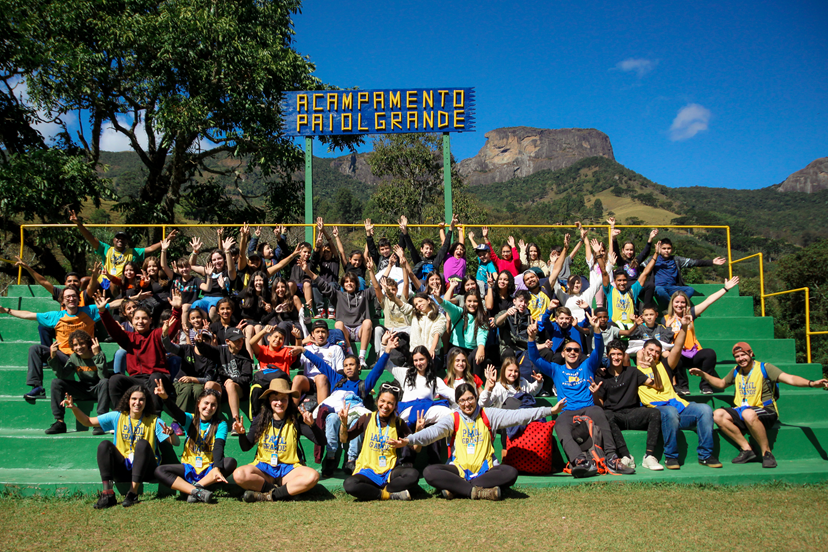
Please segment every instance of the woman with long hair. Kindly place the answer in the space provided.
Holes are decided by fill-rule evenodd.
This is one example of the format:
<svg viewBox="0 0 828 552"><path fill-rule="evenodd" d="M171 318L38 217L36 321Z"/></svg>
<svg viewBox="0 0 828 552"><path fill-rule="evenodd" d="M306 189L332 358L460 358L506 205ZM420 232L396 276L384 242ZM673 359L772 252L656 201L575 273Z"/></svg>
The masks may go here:
<svg viewBox="0 0 828 552"><path fill-rule="evenodd" d="M449 406L453 398L453 392L444 382L437 377L434 367L433 360L427 348L423 346L418 346L413 349L409 366L396 367L389 364L385 367L402 386L402 394L398 407L401 417L413 428L420 412L424 412L425 423L432 423L451 412Z"/></svg>
<svg viewBox="0 0 828 552"><path fill-rule="evenodd" d="M454 348L448 353L447 365L447 374L444 380L448 387L453 388L462 383L467 383L479 388L483 385L483 381L477 376L472 373L471 367L464 352L458 348Z"/></svg>
<svg viewBox="0 0 828 552"><path fill-rule="evenodd" d="M469 293L465 296L463 308L458 306L445 299L440 303L449 316L451 325L450 334L450 342L453 346L458 347L463 351L471 364L473 373L479 377L483 377L483 369L486 357L485 348L490 326L482 300L475 289L475 293ZM452 282L447 289L446 297L450 297L456 286L456 282Z"/></svg>
<svg viewBox="0 0 828 552"><path fill-rule="evenodd" d="M261 396L262 405L259 414L253 419L249 433L245 432L243 423L240 418L233 423L233 429L238 433L241 450L245 452L256 446L256 455L252 464L239 467L233 472L234 481L245 490L243 497L244 502L275 501L298 495L312 489L319 480L319 472L304 465L303 451L299 443L299 435L303 435L317 445L326 446L325 433L316 425L310 412L300 411L291 398L298 398L298 391L291 391L289 383L283 379L274 379Z"/></svg>
<svg viewBox="0 0 828 552"><path fill-rule="evenodd" d="M414 310L410 328L410 345L412 349L418 346L423 346L427 348L435 362L441 351L441 339L446 330L446 317L440 313L437 306L426 292L418 292L412 299ZM438 274L436 279L442 281Z"/></svg>
<svg viewBox="0 0 828 552"><path fill-rule="evenodd" d="M235 459L223 456L228 430L227 425L218 411L221 400L221 394L213 389L204 389L197 398L195 412L192 414L183 412L164 392L159 394L171 416L182 428L186 437L180 465L162 465L156 468L155 475L160 482L187 495L187 502L210 502L213 493L205 488L217 483L227 483L227 478L235 469L237 464Z"/></svg>
<svg viewBox="0 0 828 552"><path fill-rule="evenodd" d="M398 450L390 445L390 441L405 437L412 432L408 426L395 412L400 397L401 389L395 384L383 383L377 396L377 412L363 415L349 426L349 408L348 404L339 412L340 422L339 439L344 444L364 434L363 446L357 459L353 474L344 481L343 488L348 494L364 500L411 500L409 490L418 484L419 474L415 468L399 466L400 459L407 454L398 454ZM415 431L420 431L424 426L424 418L419 415ZM422 447L411 447L416 453Z"/></svg>
<svg viewBox="0 0 828 552"><path fill-rule="evenodd" d="M97 450L97 462L104 489L94 507L98 509L108 508L117 504L114 492L114 482L131 481L131 486L122 503L123 507L129 507L137 503L141 483L152 478L160 460L158 445L169 438L173 445L178 445L178 439L169 426L164 425L157 415L153 401L149 400L148 391L144 386L134 385L127 390L116 407L116 411L90 418L74 404L72 396L67 394L60 405L71 409L77 421L87 427L99 427L105 431L114 431L114 437L112 441L107 440L100 443ZM164 390L160 382L156 382L155 392L161 394Z"/></svg>

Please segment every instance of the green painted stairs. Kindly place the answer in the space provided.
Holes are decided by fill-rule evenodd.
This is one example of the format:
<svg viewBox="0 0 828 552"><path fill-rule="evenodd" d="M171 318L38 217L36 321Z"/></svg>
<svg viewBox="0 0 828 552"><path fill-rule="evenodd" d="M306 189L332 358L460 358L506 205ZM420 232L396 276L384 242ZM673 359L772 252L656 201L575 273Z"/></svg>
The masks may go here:
<svg viewBox="0 0 828 552"><path fill-rule="evenodd" d="M66 417L69 434L48 437L43 431L53 422L48 399L27 401L21 396L30 389L25 384L27 349L38 341L36 324L0 314L0 489L25 495L43 495L94 494L100 486L95 457L96 448L103 437L93 437L90 431L76 423L69 411ZM654 472L639 467L633 476L600 476L597 480L633 482L668 481L687 483L742 484L775 480L793 483L810 483L828 480L828 393L818 390L791 388L783 384L779 408L782 421L769 431L779 468L763 469L759 463L735 466L729 462L739 451L716 431L715 452L725 464L721 470L701 467L696 460L697 435L692 431L681 431L679 435L681 470ZM815 364L796 364L794 340L773 339L773 319L753 317L753 299L733 290L708 309L696 323L698 337L703 346L715 349L719 359L719 375L732 367L731 346L742 339L751 344L759 360L774 363L785 371L810 379L822 378L822 366ZM0 297L1 306L38 312L57 309L58 305L42 287L10 286L7 297ZM545 486L583 482L561 474L542 477L520 476L518 486ZM639 464L645 447L645 431L627 431L625 435L629 447ZM731 387L727 393L690 396L693 401L709 403L714 408L732 405ZM253 451L242 453L235 438L230 437L226 452L242 464L252 462ZM335 477L321 480L327 488L341 488L343 473L337 470ZM716 285L697 285L697 293L707 295L721 288ZM117 345L103 342L102 346L110 361ZM306 455L313 467L313 446L303 439ZM691 377L691 392L698 393L698 378ZM94 404L88 402L79 404L84 411L92 412ZM46 369L45 386L47 390L54 375ZM147 483L144 490L159 491L157 484ZM167 455L174 458L172 450L166 450Z"/></svg>

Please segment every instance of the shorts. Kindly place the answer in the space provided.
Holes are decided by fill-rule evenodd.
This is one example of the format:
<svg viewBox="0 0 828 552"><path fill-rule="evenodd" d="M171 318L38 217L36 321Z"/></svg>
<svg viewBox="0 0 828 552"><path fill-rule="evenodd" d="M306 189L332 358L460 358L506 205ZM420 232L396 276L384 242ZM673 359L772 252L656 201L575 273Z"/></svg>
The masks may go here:
<svg viewBox="0 0 828 552"><path fill-rule="evenodd" d="M352 327L346 325L345 327L348 334L349 338L352 342L355 341L359 341L360 337L361 323L360 325Z"/></svg>
<svg viewBox="0 0 828 552"><path fill-rule="evenodd" d="M303 277L301 281L294 280L290 280L290 282L292 282L296 285L299 290L303 290L304 283L308 283L312 284L312 280L310 277L306 276L304 277Z"/></svg>
<svg viewBox="0 0 828 552"><path fill-rule="evenodd" d="M756 413L759 420L763 425L767 429L773 426L779 418L777 414L759 407L751 407ZM729 414L734 425L743 433L748 433L748 428L741 416L741 412L735 408L725 408L724 410Z"/></svg>
<svg viewBox="0 0 828 552"><path fill-rule="evenodd" d="M196 471L195 467L189 464L185 463L183 465L185 472L184 476L184 480L194 486L197 483L207 475L213 467L213 464L210 464L199 473Z"/></svg>
<svg viewBox="0 0 828 552"><path fill-rule="evenodd" d="M223 296L215 297L207 296L209 297L204 297L192 303L191 309L200 308L209 314L210 307L215 307L220 300L224 298Z"/></svg>
<svg viewBox="0 0 828 552"><path fill-rule="evenodd" d="M275 479L277 484L281 484L281 479L292 471L296 467L291 464L279 464L275 467L263 462L255 463L255 467L267 475Z"/></svg>
<svg viewBox="0 0 828 552"><path fill-rule="evenodd" d="M384 473L378 474L374 470L367 468L363 469L357 472L352 475L361 475L367 478L372 482L379 487L384 487L388 482L389 477L394 467L393 465L391 468L386 470Z"/></svg>

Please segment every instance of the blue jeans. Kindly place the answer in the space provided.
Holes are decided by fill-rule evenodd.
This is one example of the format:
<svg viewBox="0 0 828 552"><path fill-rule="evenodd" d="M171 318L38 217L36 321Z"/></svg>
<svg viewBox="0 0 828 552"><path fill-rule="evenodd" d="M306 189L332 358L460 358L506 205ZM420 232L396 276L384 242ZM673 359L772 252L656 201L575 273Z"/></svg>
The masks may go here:
<svg viewBox="0 0 828 552"><path fill-rule="evenodd" d="M126 351L120 347L114 354L113 361L113 373L118 374L127 374L126 361Z"/></svg>
<svg viewBox="0 0 828 552"><path fill-rule="evenodd" d="M699 443L697 450L699 460L710 457L713 452L713 424L712 409L709 405L690 402L688 406L679 414L678 410L672 406L656 406L661 413L662 431L664 446L664 458L678 458L677 429L692 429L695 425Z"/></svg>
<svg viewBox="0 0 828 552"><path fill-rule="evenodd" d="M655 286L655 292L657 297L663 304L669 304L671 296L677 291L683 291L688 297L692 297L695 291L692 287L686 286L669 285L667 286Z"/></svg>
<svg viewBox="0 0 828 552"><path fill-rule="evenodd" d="M340 447L339 434L341 423L338 413L329 413L326 418L325 429L327 445L326 443L327 456L332 459ZM356 460L358 456L363 438L362 434L348 443L348 460ZM356 422L356 419L351 425L353 426Z"/></svg>

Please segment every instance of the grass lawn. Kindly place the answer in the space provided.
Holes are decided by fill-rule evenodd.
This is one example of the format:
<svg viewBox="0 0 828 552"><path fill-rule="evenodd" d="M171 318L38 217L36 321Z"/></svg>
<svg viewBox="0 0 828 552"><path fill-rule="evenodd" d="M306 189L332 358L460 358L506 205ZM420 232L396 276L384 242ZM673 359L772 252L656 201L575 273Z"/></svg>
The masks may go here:
<svg viewBox="0 0 828 552"><path fill-rule="evenodd" d="M331 494L323 489L295 502L244 504L232 498L222 498L214 505L190 504L172 497L157 499L149 496L130 510L118 506L102 512L92 509L93 499L0 498L0 550L243 550L358 550L362 551L531 550L639 551L828 550L828 484L804 486L770 485L722 487L667 484L598 484L510 491L506 500L499 503L463 500L445 501L418 489L413 502L358 502L341 493Z"/></svg>

